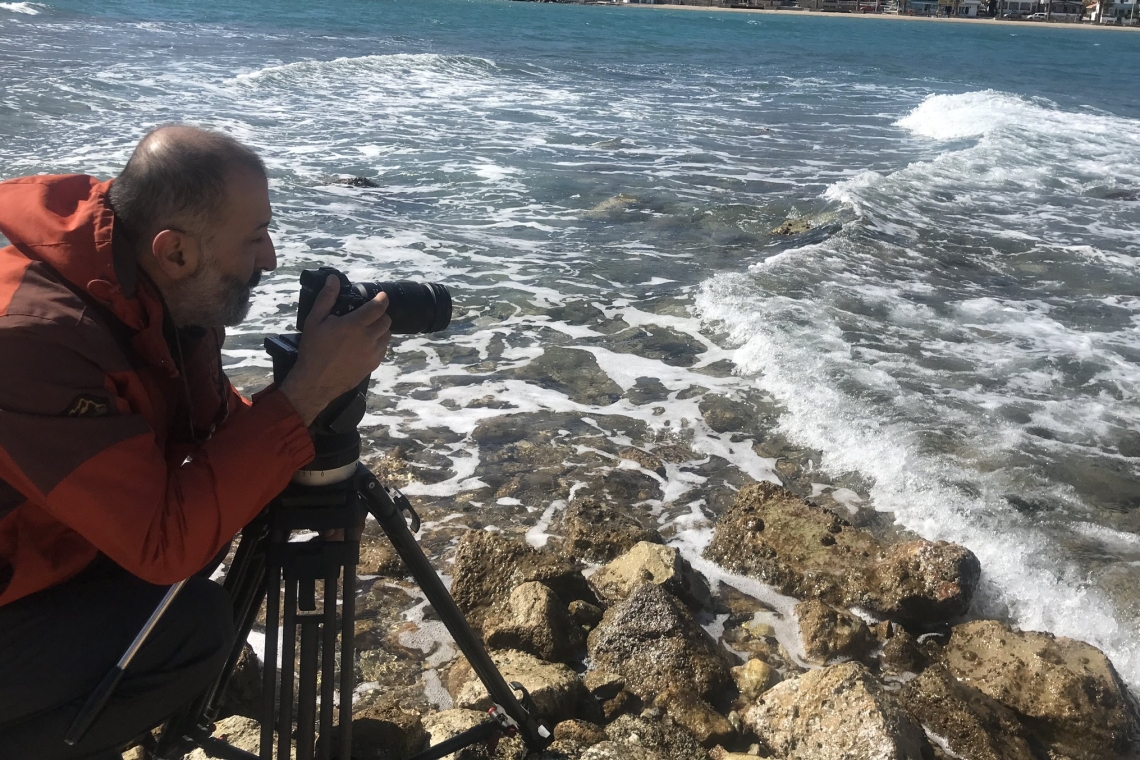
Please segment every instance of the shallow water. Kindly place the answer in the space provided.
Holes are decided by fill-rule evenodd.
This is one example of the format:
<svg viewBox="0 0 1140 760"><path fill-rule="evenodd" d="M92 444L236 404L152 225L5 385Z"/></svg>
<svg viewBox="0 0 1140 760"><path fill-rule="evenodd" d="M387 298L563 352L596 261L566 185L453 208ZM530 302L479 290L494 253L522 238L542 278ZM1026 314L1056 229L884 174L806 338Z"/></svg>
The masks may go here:
<svg viewBox="0 0 1140 760"><path fill-rule="evenodd" d="M446 282L456 295L456 318L447 333L401 339L376 377L365 429L373 455L395 450L407 460L408 488L433 515L461 512L462 522L518 531L539 545L556 533L559 510L571 496L599 492L658 522L691 555L708 538L708 522L748 479L778 480L865 523L963 542L979 555L987 576L977 609L1101 645L1133 686L1140 684L1140 501L1137 417L1140 299L1140 34L1008 24L965 25L529 4L491 0L295 3L243 8L217 3L120 2L0 3L0 177L75 170L111 177L147 127L179 118L223 128L256 147L270 166L281 268L263 281L252 315L226 347L233 376L253 388L266 378L263 335L288 329L299 268L331 262L358 279L417 278ZM771 234L789 216L813 227L798 237ZM377 189L338 187L332 180L352 175L374 179ZM630 447L652 450L658 459L639 462ZM443 532L433 550L445 556L451 534Z"/></svg>

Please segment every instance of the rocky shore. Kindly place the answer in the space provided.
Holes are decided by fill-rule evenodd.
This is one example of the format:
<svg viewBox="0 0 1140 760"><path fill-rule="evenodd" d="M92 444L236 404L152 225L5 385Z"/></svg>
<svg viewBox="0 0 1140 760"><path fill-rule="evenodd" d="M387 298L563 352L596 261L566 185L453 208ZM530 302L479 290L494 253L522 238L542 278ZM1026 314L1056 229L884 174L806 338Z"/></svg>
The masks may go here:
<svg viewBox="0 0 1140 760"><path fill-rule="evenodd" d="M571 502L561 515L556 536L539 549L503 531L459 528L447 540L455 542L450 588L508 681L521 681L554 729L555 743L539 757L548 760L729 760L756 756L794 760L950 760L1105 760L1140 756L1140 709L1104 653L1083 642L967 617L982 569L974 555L959 545L915 539L886 541L835 513L767 482L744 486L718 520L703 557L686 558L654 529L591 496ZM362 760L402 759L482 721L490 700L463 657L456 658L438 621L401 578L402 570L382 537L364 539L366 586L358 600L355 758ZM256 725L250 717L256 689L256 659L252 657L230 705L235 715L220 722L218 731L245 748L256 747ZM458 760L529 757L518 739L508 739L493 752L479 745L452 756Z"/></svg>

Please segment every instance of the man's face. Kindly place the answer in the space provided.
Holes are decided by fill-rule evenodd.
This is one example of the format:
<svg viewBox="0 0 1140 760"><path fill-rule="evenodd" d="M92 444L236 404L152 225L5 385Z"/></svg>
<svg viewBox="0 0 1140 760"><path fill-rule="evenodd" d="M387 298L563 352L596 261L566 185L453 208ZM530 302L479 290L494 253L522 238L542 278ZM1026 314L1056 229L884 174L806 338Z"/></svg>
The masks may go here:
<svg viewBox="0 0 1140 760"><path fill-rule="evenodd" d="M277 267L275 249L267 229L271 216L267 180L255 172L242 170L233 172L228 180L227 200L222 212L200 239L201 253L200 264L195 274L177 286L177 311L182 312L181 323L207 327L238 325L248 313L252 288L257 285L262 271L271 271Z"/></svg>

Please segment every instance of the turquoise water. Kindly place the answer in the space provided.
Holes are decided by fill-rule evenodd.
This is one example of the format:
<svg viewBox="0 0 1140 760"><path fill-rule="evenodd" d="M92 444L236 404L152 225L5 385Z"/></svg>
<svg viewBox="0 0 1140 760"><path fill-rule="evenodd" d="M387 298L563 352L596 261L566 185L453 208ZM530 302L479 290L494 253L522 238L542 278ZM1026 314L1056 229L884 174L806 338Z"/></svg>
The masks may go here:
<svg viewBox="0 0 1140 760"><path fill-rule="evenodd" d="M378 449L401 445L417 480L407 490L437 508L457 501L480 510L483 521L527 527L538 541L576 488L574 475L545 493L498 497L500 444L480 431L493 421L544 431L582 456L605 448L589 471L606 477L624 472L606 448L680 441L690 451L626 506L656 518L688 552L697 551L725 494L748 478L773 478L870 523L875 514L931 538L961 541L978 553L987 574L977 611L1091 641L1108 651L1131 684L1140 684L1140 410L1140 67L1140 34L1007 23L974 25L461 0L265 4L121 2L0 3L0 178L45 171L115 174L144 130L181 119L221 127L258 148L271 168L281 270L265 280L250 320L227 346L235 377L252 380L265 374L260 338L287 328L298 268L331 260L361 279L405 277L445 280L457 293L457 319L447 335L404 339L377 375L367 428ZM527 367L569 347L590 360L551 383ZM747 419L729 431L705 421L713 397L734 401ZM786 218L805 219L813 229L792 238L771 233ZM352 175L372 178L377 189L348 188L333 181Z"/></svg>

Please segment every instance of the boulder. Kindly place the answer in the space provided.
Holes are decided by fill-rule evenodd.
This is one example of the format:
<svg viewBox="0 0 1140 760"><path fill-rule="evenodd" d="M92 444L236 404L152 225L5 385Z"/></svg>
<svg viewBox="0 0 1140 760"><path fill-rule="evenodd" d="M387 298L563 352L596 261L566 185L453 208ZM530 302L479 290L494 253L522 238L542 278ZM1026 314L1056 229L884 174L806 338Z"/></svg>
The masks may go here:
<svg viewBox="0 0 1140 760"><path fill-rule="evenodd" d="M735 730L726 717L720 714L707 702L683 690L670 688L662 692L655 700L654 705L663 710L676 723L687 729L703 747L709 748L728 743L735 737Z"/></svg>
<svg viewBox="0 0 1140 760"><path fill-rule="evenodd" d="M623 715L637 714L642 711L644 704L641 698L628 689L624 688L611 698L601 700L600 706L604 721L608 723Z"/></svg>
<svg viewBox="0 0 1140 760"><path fill-rule="evenodd" d="M382 576L400 576L408 574L406 568L388 539L383 536L375 537L364 534L360 540L360 551L357 571L359 576L377 575Z"/></svg>
<svg viewBox="0 0 1140 760"><path fill-rule="evenodd" d="M572 620L578 625L586 630L592 630L602 619L604 612L600 607L581 600L574 600L568 606L568 611Z"/></svg>
<svg viewBox="0 0 1140 760"><path fill-rule="evenodd" d="M597 600L582 574L579 565L571 559L535 550L523 541L487 531L468 531L460 540L455 556L451 594L472 625L479 629L487 612L495 605L506 603L512 590L522 583L537 581L551 589L565 605L577 599L593 603Z"/></svg>
<svg viewBox="0 0 1140 760"><path fill-rule="evenodd" d="M430 744L434 746L482 723L487 719L486 712L467 709L451 709L425 715L422 720L424 727L430 736ZM475 744L446 756L446 760L489 760L494 757L485 744Z"/></svg>
<svg viewBox="0 0 1140 760"><path fill-rule="evenodd" d="M904 673L919 673L927 666L927 659L924 653L915 640L905 629L892 624L889 628L889 635L883 643L880 655L880 666L884 672L897 674Z"/></svg>
<svg viewBox="0 0 1140 760"><path fill-rule="evenodd" d="M951 675L1014 711L1031 733L1052 746L1054 752L1078 760L1097 760L1124 757L1139 750L1140 720L1135 703L1106 655L1087 643L1046 633L1017 631L998 621L981 620L955 626L941 657Z"/></svg>
<svg viewBox="0 0 1140 760"><path fill-rule="evenodd" d="M921 760L925 743L923 732L902 710L894 697L883 689L862 664L850 662L814 670L776 685L763 694L756 704L743 711L743 721L778 757L789 760Z"/></svg>
<svg viewBox="0 0 1140 760"><path fill-rule="evenodd" d="M943 739L948 749L956 755L973 760L1036 760L1015 714L1001 704L954 678L942 665L926 669L921 675L907 683L900 694L900 702L916 722Z"/></svg>
<svg viewBox="0 0 1140 760"><path fill-rule="evenodd" d="M772 483L757 483L742 488L731 507L721 516L705 555L730 570L759 578L785 594L804 599L815 599L839 607L861 607L882 616L925 626L955 617L967 609L978 582L981 567L972 553L957 545L919 540L887 548L867 531L855 528L844 520Z"/></svg>
<svg viewBox="0 0 1140 760"><path fill-rule="evenodd" d="M616 696L625 688L625 680L619 675L605 671L590 670L583 677L583 684L592 696L600 700L607 700Z"/></svg>
<svg viewBox="0 0 1140 760"><path fill-rule="evenodd" d="M241 715L233 715L216 722L212 736L225 742L238 749L257 754L260 747L261 725L256 721ZM199 748L185 756L185 760L208 760L213 756L208 754L203 749ZM290 757L295 758L295 749L290 751Z"/></svg>
<svg viewBox="0 0 1140 760"><path fill-rule="evenodd" d="M660 586L693 609L712 609L712 600L708 585L702 577L696 573L676 548L643 541L595 572L588 581L600 599L608 605L613 605L627 598L634 588L647 582Z"/></svg>
<svg viewBox="0 0 1140 760"><path fill-rule="evenodd" d="M644 715L623 715L605 727L606 733L610 740L632 751L642 749L668 760L707 760L707 753L692 734L684 727L668 719L650 718L647 711Z"/></svg>
<svg viewBox="0 0 1140 760"><path fill-rule="evenodd" d="M219 707L218 717L226 717L233 715L240 715L255 720L259 719L262 711L262 701L263 685L261 664L250 644L245 642Z"/></svg>
<svg viewBox="0 0 1140 760"><path fill-rule="evenodd" d="M691 616L684 606L659 586L644 582L632 591L628 598L608 610L600 624L588 636L588 652L595 668L623 675L630 690L648 703L669 686L684 689L711 701L723 698L731 682L729 672L732 663L728 655Z"/></svg>
<svg viewBox="0 0 1140 760"><path fill-rule="evenodd" d="M524 651L551 662L567 662L579 660L584 652L585 636L581 628L572 620L566 607L548 587L538 581L519 584L511 593L505 609L492 611L483 622L483 637L489 648L502 650L511 649Z"/></svg>
<svg viewBox="0 0 1140 760"><path fill-rule="evenodd" d="M425 748L430 739L418 713L401 708L395 700L390 700L354 710L352 722L352 757L356 760L401 760L410 757ZM339 732L333 732L331 756L339 757Z"/></svg>
<svg viewBox="0 0 1140 760"><path fill-rule="evenodd" d="M810 600L796 604L795 611L806 658L818 664L823 664L837 657L860 658L872 648L873 641L866 623L854 614L816 600Z"/></svg>
<svg viewBox="0 0 1140 760"><path fill-rule="evenodd" d="M762 660L753 658L743 665L731 668L731 672L742 700L748 703L754 702L766 691L772 686L779 682L780 676L772 667Z"/></svg>
<svg viewBox="0 0 1140 760"><path fill-rule="evenodd" d="M594 498L580 498L571 502L561 519L565 550L571 556L595 562L608 562L641 541L663 544L663 539L655 529L645 527L633 517L617 510L605 502Z"/></svg>
<svg viewBox="0 0 1140 760"><path fill-rule="evenodd" d="M526 688L533 700L540 717L556 722L575 718L579 705L585 695L585 688L575 672L564 665L545 662L527 653L513 650L488 652L507 683L518 681ZM449 672L447 687L457 707L475 710L489 710L492 706L491 698L465 658L460 658Z"/></svg>
<svg viewBox="0 0 1140 760"><path fill-rule="evenodd" d="M555 741L576 745L581 750L607 740L607 735L601 727L588 721L574 719L561 722L555 726L553 734Z"/></svg>
<svg viewBox="0 0 1140 760"><path fill-rule="evenodd" d="M657 752L641 747L624 745L611 741L606 741L593 745L580 755L580 760L665 760L665 756Z"/></svg>

